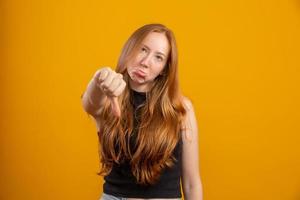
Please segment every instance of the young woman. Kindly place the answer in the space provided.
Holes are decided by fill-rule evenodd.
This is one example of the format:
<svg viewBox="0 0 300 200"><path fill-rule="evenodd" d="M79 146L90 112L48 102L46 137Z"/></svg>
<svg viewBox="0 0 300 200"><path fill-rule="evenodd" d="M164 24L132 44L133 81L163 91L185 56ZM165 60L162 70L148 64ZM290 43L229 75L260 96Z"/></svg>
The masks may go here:
<svg viewBox="0 0 300 200"><path fill-rule="evenodd" d="M184 200L202 200L202 186L199 173L198 140L197 124L193 107L191 101L182 95L179 90L177 49L174 35L171 30L161 24L148 24L136 30L127 41L123 48L115 71L108 67L103 67L97 70L82 97L82 104L85 111L95 119L99 141L99 152L101 163L101 170L98 174L104 176L103 193L100 200L172 199L177 200L184 196ZM181 192L182 185L183 196Z"/></svg>

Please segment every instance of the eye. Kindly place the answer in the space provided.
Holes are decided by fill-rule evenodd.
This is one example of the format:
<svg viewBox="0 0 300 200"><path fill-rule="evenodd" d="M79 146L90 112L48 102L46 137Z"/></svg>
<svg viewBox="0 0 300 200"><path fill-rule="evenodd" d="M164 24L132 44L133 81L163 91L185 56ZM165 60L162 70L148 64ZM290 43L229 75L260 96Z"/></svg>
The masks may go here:
<svg viewBox="0 0 300 200"><path fill-rule="evenodd" d="M147 49L144 47L142 47L141 50L143 52L147 52Z"/></svg>
<svg viewBox="0 0 300 200"><path fill-rule="evenodd" d="M163 61L163 57L161 56L156 56L156 59L160 61Z"/></svg>

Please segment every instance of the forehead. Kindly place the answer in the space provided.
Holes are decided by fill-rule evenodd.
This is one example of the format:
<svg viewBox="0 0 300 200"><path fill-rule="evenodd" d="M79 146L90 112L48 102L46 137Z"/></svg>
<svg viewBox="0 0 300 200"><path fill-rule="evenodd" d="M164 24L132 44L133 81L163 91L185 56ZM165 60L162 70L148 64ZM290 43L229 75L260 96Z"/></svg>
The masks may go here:
<svg viewBox="0 0 300 200"><path fill-rule="evenodd" d="M168 54L169 48L169 42L165 34L166 33L153 32L151 32L143 39L141 44L144 45L145 45L151 49L151 50L160 52L166 54Z"/></svg>

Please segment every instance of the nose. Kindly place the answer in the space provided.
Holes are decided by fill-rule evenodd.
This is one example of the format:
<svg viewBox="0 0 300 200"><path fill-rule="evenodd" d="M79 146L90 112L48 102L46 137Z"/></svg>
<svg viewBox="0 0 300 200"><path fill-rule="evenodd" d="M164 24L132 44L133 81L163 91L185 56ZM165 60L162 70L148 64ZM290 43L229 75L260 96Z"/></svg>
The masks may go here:
<svg viewBox="0 0 300 200"><path fill-rule="evenodd" d="M143 67L147 67L148 68L150 64L150 54L146 55L145 55L141 61L141 63L140 63Z"/></svg>

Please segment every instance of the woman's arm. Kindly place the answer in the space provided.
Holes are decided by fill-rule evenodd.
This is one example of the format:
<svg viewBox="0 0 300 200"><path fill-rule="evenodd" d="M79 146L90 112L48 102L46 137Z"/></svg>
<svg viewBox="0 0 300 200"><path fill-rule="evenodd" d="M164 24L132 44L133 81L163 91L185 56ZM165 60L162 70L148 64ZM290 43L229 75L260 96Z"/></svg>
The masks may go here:
<svg viewBox="0 0 300 200"><path fill-rule="evenodd" d="M101 71L102 70L97 70L93 77L90 81L87 87L85 92L83 93L81 97L82 99L82 105L84 109L87 113L91 115L95 118L98 116L103 105L107 98L106 96L100 88L96 84L96 78L98 78L99 74Z"/></svg>
<svg viewBox="0 0 300 200"><path fill-rule="evenodd" d="M89 83L86 90L82 96L82 104L85 111L93 116L95 119L98 118L102 110L104 104L108 99L111 103L112 112L117 118L121 115L118 101L117 97L120 96L126 87L126 83L123 79L123 75L121 73L117 73L109 67L104 67L104 68L97 70L92 79Z"/></svg>
<svg viewBox="0 0 300 200"><path fill-rule="evenodd" d="M200 177L199 159L198 150L198 132L197 123L194 111L193 106L190 100L184 97L184 102L187 113L186 118L183 124L182 134L183 138L182 166L182 184L184 196L184 200L202 200L203 196L202 185Z"/></svg>

